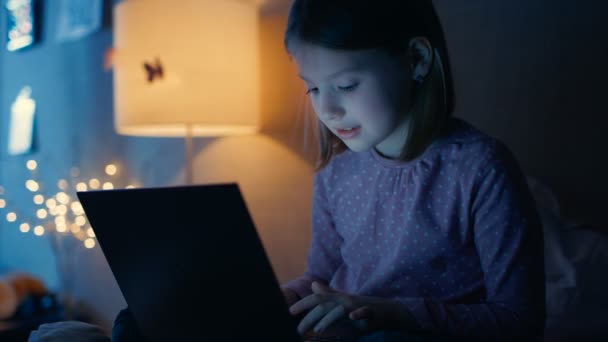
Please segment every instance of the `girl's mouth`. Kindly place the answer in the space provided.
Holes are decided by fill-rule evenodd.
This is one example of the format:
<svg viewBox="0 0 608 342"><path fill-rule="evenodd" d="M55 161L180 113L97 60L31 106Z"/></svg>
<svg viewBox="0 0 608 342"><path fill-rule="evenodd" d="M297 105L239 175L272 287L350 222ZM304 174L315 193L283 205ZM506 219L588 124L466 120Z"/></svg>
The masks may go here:
<svg viewBox="0 0 608 342"><path fill-rule="evenodd" d="M342 139L350 139L354 138L360 133L361 129L360 125L359 127L355 127L343 129L336 129L337 135Z"/></svg>

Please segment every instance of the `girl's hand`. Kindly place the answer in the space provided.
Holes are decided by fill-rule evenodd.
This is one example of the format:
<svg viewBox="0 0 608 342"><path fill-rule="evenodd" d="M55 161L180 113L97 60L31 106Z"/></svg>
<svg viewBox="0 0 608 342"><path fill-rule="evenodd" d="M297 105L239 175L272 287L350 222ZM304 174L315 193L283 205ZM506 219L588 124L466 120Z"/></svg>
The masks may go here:
<svg viewBox="0 0 608 342"><path fill-rule="evenodd" d="M302 299L290 307L290 311L294 316L308 311L298 326L299 333L303 334L313 329L315 334L319 334L340 321L350 320L354 329L361 333L366 333L383 328L393 328L400 326L400 322L408 315L404 313L404 309L396 302L386 299L375 297L356 296L337 291L317 282L313 282L312 286L313 294Z"/></svg>
<svg viewBox="0 0 608 342"><path fill-rule="evenodd" d="M288 306L292 306L295 303L300 299L299 295L294 291L286 287L281 287L281 290L286 301Z"/></svg>

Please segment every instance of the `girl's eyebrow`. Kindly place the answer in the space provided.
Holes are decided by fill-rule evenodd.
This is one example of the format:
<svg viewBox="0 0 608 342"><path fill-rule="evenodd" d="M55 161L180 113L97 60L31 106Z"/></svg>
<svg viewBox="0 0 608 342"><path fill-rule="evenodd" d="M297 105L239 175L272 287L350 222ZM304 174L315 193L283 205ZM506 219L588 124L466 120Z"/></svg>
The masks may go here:
<svg viewBox="0 0 608 342"><path fill-rule="evenodd" d="M359 71L363 66L360 64L352 66L349 67L333 73L327 76L325 80L329 80L335 78L344 73L351 72ZM309 82L313 83L303 75L299 73L299 77L304 80L308 82Z"/></svg>

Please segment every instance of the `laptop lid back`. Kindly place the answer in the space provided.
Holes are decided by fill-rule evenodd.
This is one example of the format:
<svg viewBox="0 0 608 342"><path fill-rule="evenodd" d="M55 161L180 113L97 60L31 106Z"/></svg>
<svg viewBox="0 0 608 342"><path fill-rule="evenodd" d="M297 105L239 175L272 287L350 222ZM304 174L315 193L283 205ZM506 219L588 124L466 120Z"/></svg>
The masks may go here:
<svg viewBox="0 0 608 342"><path fill-rule="evenodd" d="M201 341L243 341L248 340L299 341L295 320L289 313L277 280L237 184L226 184L86 191L77 194L102 250L121 290L143 334L151 341Z"/></svg>

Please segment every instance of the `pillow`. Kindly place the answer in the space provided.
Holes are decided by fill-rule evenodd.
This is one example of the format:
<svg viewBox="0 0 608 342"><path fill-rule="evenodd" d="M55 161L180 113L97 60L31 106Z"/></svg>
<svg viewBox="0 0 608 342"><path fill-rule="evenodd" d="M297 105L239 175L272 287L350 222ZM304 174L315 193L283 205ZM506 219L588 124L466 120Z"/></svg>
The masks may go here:
<svg viewBox="0 0 608 342"><path fill-rule="evenodd" d="M563 233L567 228L567 224L560 216L560 212L559 203L555 195L548 186L532 177L528 176L527 179L530 190L535 200L541 221L543 226L544 240L545 269L546 285L546 307L548 315L561 314L565 312L568 305L569 295L577 285L576 269L574 264L571 259L567 256L563 239Z"/></svg>
<svg viewBox="0 0 608 342"><path fill-rule="evenodd" d="M558 200L548 186L529 176L528 183L542 220L545 246L546 303L547 319L545 334L548 339L567 340L576 340L591 336L604 336L608 339L608 314L605 309L608 305L608 293L604 290L608 283L608 276L605 271L608 267L608 238L604 235L588 229L584 223L571 222L561 217Z"/></svg>

